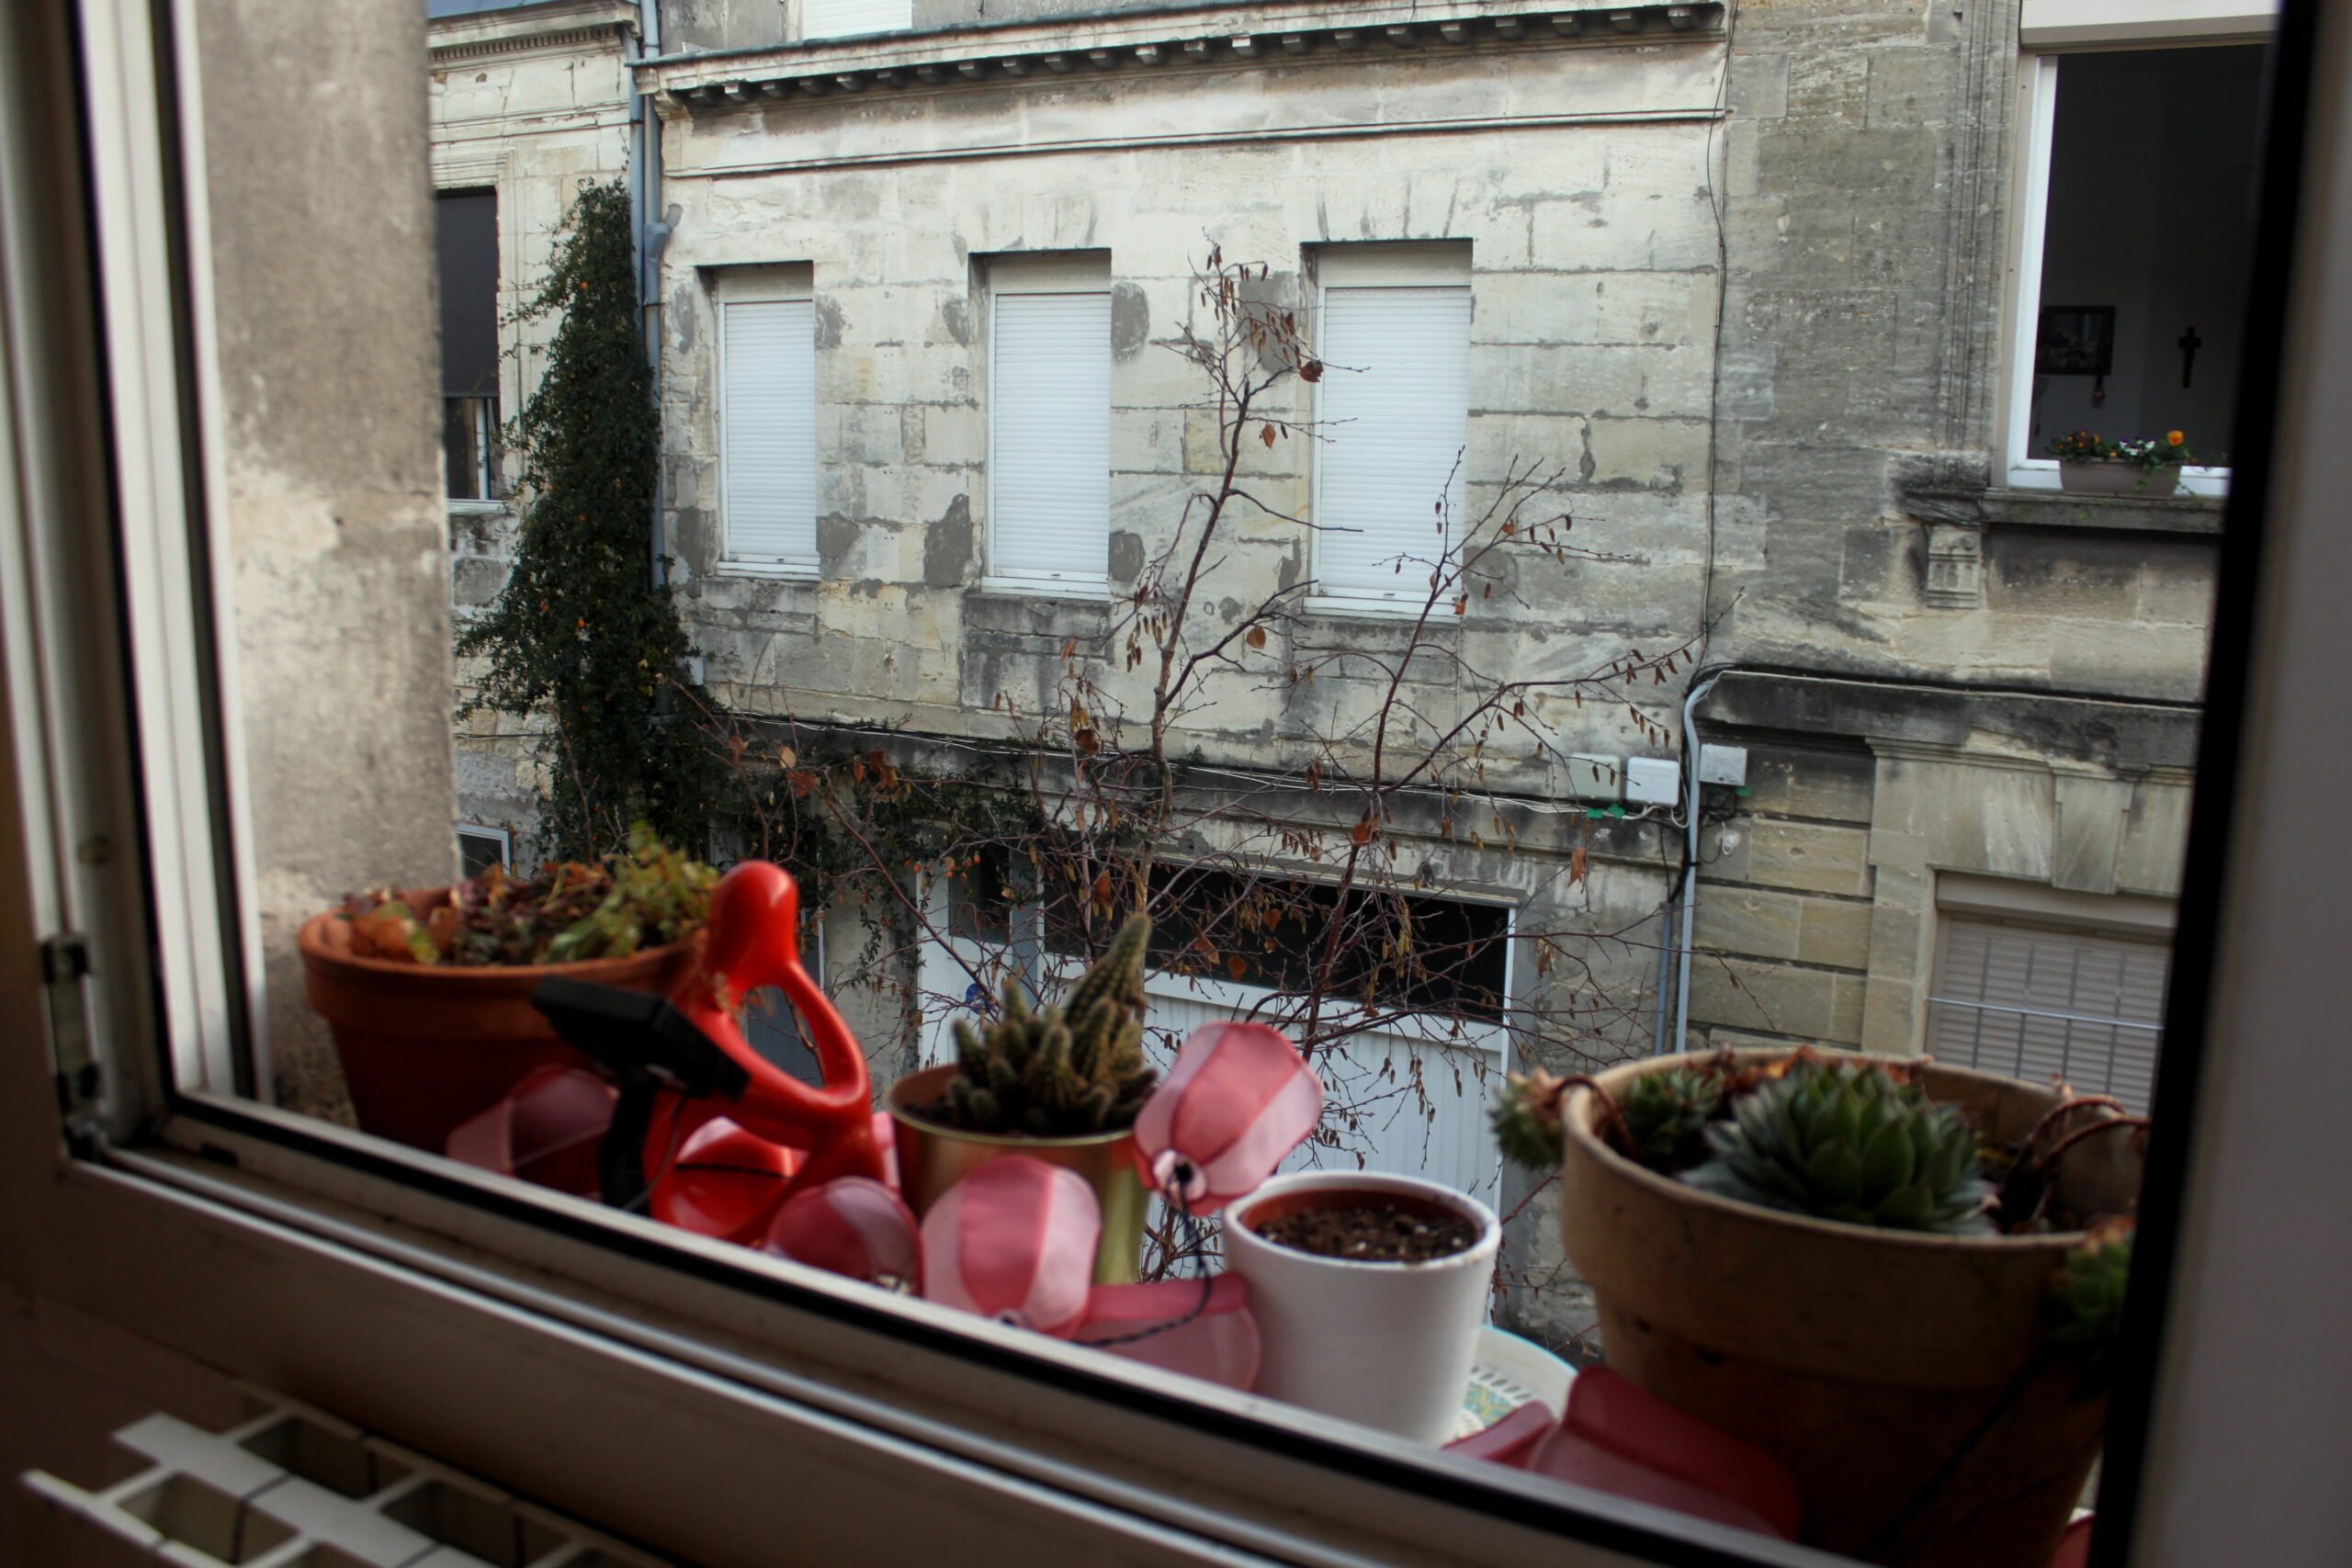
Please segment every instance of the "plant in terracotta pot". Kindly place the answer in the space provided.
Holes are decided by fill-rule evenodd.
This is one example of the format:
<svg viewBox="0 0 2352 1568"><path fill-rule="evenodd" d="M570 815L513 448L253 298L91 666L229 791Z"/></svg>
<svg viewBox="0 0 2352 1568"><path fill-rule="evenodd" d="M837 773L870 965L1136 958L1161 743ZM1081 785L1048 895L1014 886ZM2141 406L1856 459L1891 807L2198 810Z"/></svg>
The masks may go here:
<svg viewBox="0 0 2352 1568"><path fill-rule="evenodd" d="M1224 1211L1223 1242L1228 1267L1246 1280L1263 1351L1255 1392L1432 1444L1450 1439L1476 1359L1501 1228L1492 1211L1465 1195L1425 1179L1339 1170L1277 1177Z"/></svg>
<svg viewBox="0 0 2352 1568"><path fill-rule="evenodd" d="M2096 1457L2104 1414L2103 1347L2110 1341L2138 1184L2142 1118L2125 1116L2112 1100L1919 1061L1833 1056L1804 1048L1650 1058L1587 1077L1514 1077L1496 1111L1498 1136L1510 1157L1560 1171L1562 1235L1568 1258L1594 1290L1608 1364L1673 1406L1781 1457L1799 1481L1807 1543L1906 1568L2040 1568L2049 1561Z"/></svg>
<svg viewBox="0 0 2352 1568"><path fill-rule="evenodd" d="M2111 442L2086 430L2052 438L2049 450L2059 461L2061 488L2068 492L2164 499L2176 494L2182 467L2198 461L2180 431L2169 431L2162 438L2131 442Z"/></svg>
<svg viewBox="0 0 2352 1568"><path fill-rule="evenodd" d="M306 922L299 934L308 1000L328 1021L361 1129L439 1154L451 1130L495 1103L540 1066L589 1066L529 1002L539 981L559 975L647 991L669 993L686 979L717 874L639 828L627 849L600 864L561 862L524 881L494 868L484 877L423 891L370 890Z"/></svg>
<svg viewBox="0 0 2352 1568"><path fill-rule="evenodd" d="M957 1060L902 1077L889 1093L902 1194L919 1217L974 1168L1016 1153L1074 1170L1091 1182L1102 1213L1095 1278L1098 1284L1134 1282L1148 1204L1131 1127L1159 1077L1143 1055L1144 976L1149 920L1134 915L1057 1007L1032 1008L1015 981L1007 980L998 1015L979 1029L960 1019L955 1026Z"/></svg>

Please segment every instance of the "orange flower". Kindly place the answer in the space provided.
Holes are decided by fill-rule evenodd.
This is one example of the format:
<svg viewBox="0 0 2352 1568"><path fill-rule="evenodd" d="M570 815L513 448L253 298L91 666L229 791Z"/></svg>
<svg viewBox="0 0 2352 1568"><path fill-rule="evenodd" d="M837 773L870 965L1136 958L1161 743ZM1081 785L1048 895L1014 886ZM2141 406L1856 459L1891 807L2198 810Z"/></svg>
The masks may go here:
<svg viewBox="0 0 2352 1568"><path fill-rule="evenodd" d="M2168 433L2166 438L2168 445L2177 446L2183 444L2183 433L2179 431L2173 431Z"/></svg>

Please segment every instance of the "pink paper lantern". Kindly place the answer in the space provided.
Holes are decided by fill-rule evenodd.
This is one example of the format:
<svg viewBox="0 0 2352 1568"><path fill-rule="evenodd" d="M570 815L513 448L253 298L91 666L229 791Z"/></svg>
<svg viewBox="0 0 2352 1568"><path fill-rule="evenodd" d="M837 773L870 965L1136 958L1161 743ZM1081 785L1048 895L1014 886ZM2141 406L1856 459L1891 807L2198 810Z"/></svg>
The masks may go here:
<svg viewBox="0 0 2352 1568"><path fill-rule="evenodd" d="M935 1202L922 1220L923 1294L932 1300L1047 1334L1064 1335L1085 1314L1101 1227L1100 1205L1086 1180L1075 1172L1021 1155L992 1160L967 1177Z"/></svg>
<svg viewBox="0 0 2352 1568"><path fill-rule="evenodd" d="M921 1288L922 1251L917 1222L898 1194L880 1182L862 1177L843 1177L797 1193L779 1209L763 1241L763 1249L796 1261L871 1283Z"/></svg>
<svg viewBox="0 0 2352 1568"><path fill-rule="evenodd" d="M1145 1364L1247 1390L1254 1383L1261 1359L1261 1343L1255 1321L1249 1311L1246 1282L1238 1274L1219 1273L1208 1280L1182 1279L1126 1285L1097 1286L1091 1291L1084 1317L1069 1331L1069 1338Z"/></svg>
<svg viewBox="0 0 2352 1568"><path fill-rule="evenodd" d="M1216 1021L1191 1031L1169 1076L1143 1107L1134 1126L1137 1148L1153 1186L1198 1214L1245 1196L1261 1185L1317 1125L1322 1104L1322 1088L1288 1038L1268 1025L1251 1022Z"/></svg>

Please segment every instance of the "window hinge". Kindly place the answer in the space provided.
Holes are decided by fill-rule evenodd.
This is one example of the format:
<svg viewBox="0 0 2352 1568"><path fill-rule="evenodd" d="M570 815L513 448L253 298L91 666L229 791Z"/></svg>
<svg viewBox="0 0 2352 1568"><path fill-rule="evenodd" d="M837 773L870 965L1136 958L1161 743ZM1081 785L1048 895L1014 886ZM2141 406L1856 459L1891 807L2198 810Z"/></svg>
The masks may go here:
<svg viewBox="0 0 2352 1568"><path fill-rule="evenodd" d="M59 1106L71 1132L77 1132L93 1120L103 1088L103 1072L92 1051L85 981L91 972L89 942L80 933L64 931L42 942L42 964Z"/></svg>

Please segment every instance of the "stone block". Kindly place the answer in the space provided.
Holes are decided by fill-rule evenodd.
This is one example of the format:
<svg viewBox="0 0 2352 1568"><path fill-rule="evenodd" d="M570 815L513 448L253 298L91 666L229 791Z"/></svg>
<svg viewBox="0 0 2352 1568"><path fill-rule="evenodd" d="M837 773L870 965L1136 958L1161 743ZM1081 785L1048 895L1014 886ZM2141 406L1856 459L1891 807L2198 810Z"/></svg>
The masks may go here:
<svg viewBox="0 0 2352 1568"><path fill-rule="evenodd" d="M1690 1020L1695 1023L1721 1024L1816 1040L1851 1043L1860 1038L1863 989L1861 978L1741 957L1694 955L1691 981Z"/></svg>
<svg viewBox="0 0 2352 1568"><path fill-rule="evenodd" d="M1750 878L1759 885L1867 897L1871 888L1871 873L1867 856L1869 834L1861 829L1800 822L1766 820L1757 822L1752 829Z"/></svg>
<svg viewBox="0 0 2352 1568"><path fill-rule="evenodd" d="M1871 821L1876 771L1876 761L1866 752L1824 752L1750 747L1747 809L1777 816L1859 824Z"/></svg>
<svg viewBox="0 0 2352 1568"><path fill-rule="evenodd" d="M1869 967L1873 927L1873 906L1814 898L1802 900L1802 917L1796 956L1807 963L1860 971Z"/></svg>
<svg viewBox="0 0 2352 1568"><path fill-rule="evenodd" d="M1706 471L1708 442L1705 423L1688 420L1595 418L1590 423L1591 482L1675 489L1703 482Z"/></svg>
<svg viewBox="0 0 2352 1568"><path fill-rule="evenodd" d="M1726 887L1702 880L1693 938L1698 945L1718 952L1770 958L1794 959L1800 956L1800 929L1805 901L1795 896L1748 888Z"/></svg>

